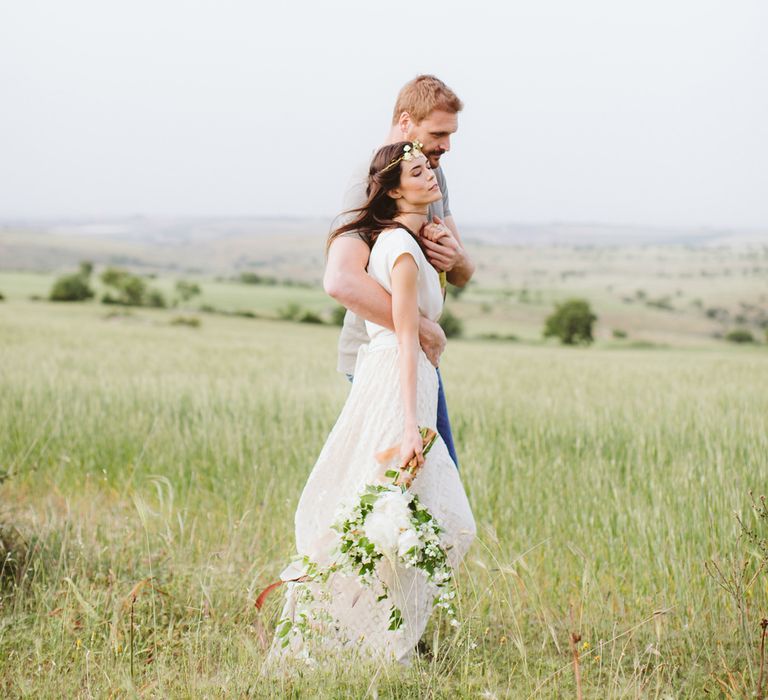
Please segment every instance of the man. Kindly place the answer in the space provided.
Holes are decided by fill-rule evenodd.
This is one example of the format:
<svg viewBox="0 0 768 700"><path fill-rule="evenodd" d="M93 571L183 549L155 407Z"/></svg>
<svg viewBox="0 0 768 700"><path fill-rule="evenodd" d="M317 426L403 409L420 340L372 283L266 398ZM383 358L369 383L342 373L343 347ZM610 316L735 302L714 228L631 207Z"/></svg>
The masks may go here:
<svg viewBox="0 0 768 700"><path fill-rule="evenodd" d="M448 282L463 288L474 272L474 265L464 249L450 210L447 184L440 163L442 155L450 150L450 138L458 130L458 113L464 108L461 100L441 81L432 75L420 75L405 85L399 93L393 113L392 125L384 144L418 140L436 176L444 198L430 206L431 223L427 224L422 242L426 256L436 269L446 272ZM391 296L366 273L370 248L359 234L346 234L335 239L329 250L324 279L324 291L348 309L339 342L339 370L352 379L359 345L369 342L363 319L394 330L391 312ZM446 343L445 335L438 324L421 317L419 333L422 348L436 369ZM455 462L458 466L441 379L439 385L437 428ZM345 197L344 210L353 209L364 204L367 175L367 163L355 177Z"/></svg>

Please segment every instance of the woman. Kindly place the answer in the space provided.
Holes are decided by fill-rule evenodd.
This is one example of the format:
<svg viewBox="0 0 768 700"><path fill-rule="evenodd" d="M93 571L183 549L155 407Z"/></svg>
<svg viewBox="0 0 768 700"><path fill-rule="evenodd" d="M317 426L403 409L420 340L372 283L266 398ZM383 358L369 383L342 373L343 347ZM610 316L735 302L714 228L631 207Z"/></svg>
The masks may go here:
<svg viewBox="0 0 768 700"><path fill-rule="evenodd" d="M414 457L422 467L410 486L445 530L442 537L451 566L457 567L475 536L475 523L458 473L440 436L425 459L419 427L436 428L438 383L437 374L418 344L419 313L435 321L442 311L443 297L438 274L423 255L416 234L427 220L429 204L442 197L437 181L417 143L400 142L382 147L372 159L368 181L368 200L350 222L332 232L328 242L349 231L358 231L372 247L368 271L392 296L394 331L366 321L370 344L359 351L351 392L307 481L295 514L297 552L323 567L328 564L338 536L331 528L341 505L353 499L365 485L382 482L384 472L374 455L397 444L401 471ZM392 594L405 619L402 628L389 631L390 601L377 599L376 593L353 577L335 574L308 598L306 591L320 584L289 582L282 618L294 621L311 608L313 620L324 619L325 623L315 636L318 647L333 652L347 650L407 662L426 626L433 604L434 592L420 571L385 564ZM304 636L295 634L285 647L276 639L270 656L274 659L284 654L314 656ZM292 582L304 572L295 566L285 570L280 578Z"/></svg>

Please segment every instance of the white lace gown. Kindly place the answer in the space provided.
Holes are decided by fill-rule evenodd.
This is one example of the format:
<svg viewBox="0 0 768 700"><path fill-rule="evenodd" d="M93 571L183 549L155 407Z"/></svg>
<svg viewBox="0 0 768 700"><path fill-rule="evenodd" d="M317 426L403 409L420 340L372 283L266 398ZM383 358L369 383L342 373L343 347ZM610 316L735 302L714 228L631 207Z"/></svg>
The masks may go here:
<svg viewBox="0 0 768 700"><path fill-rule="evenodd" d="M366 322L371 342L360 349L350 394L310 474L295 513L296 550L321 565L328 564L338 536L331 528L341 504L350 502L368 483L382 483L382 468L373 455L400 443L404 418L400 388L397 338L391 330ZM317 636L323 649L335 653L348 650L385 660L407 661L423 633L432 610L435 590L419 570L393 567L388 563L379 563L381 576L388 582L393 600L377 601L378 591L361 585L355 577L332 575L322 591L314 590L315 603L303 602L300 587L319 584L288 583L282 618L293 619L309 604L316 614L320 606L327 622ZM411 487L445 530L442 537L452 567L457 568L475 536L474 519L457 469L439 435ZM369 262L369 274L391 293L391 269L402 254L411 254L418 265L418 302L421 313L434 321L441 315L443 299L438 276L411 235L403 229L394 229L381 233L372 250ZM417 419L419 426L436 428L438 384L436 372L423 352L419 352L417 372ZM269 656L273 660L285 655L311 657L316 654L297 633L284 648L281 639L275 639ZM391 603L399 606L405 623L399 630L388 631ZM302 571L290 566L280 576L287 581L301 575Z"/></svg>

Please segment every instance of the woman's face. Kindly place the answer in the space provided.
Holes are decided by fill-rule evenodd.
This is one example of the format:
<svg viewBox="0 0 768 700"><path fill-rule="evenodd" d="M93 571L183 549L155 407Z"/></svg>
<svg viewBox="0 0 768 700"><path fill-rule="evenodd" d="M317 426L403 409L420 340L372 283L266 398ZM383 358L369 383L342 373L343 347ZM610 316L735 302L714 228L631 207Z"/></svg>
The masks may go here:
<svg viewBox="0 0 768 700"><path fill-rule="evenodd" d="M390 195L396 199L398 210L405 211L412 211L416 208L426 208L429 204L442 198L442 194L440 190L435 176L426 158L422 153L410 160L401 162L401 174L399 187L390 191Z"/></svg>

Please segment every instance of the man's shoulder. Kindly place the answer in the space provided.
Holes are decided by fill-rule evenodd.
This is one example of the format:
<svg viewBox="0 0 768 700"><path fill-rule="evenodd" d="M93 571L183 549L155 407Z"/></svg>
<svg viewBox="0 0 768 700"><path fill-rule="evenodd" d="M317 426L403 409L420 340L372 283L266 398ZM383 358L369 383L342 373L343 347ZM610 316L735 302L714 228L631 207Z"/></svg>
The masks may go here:
<svg viewBox="0 0 768 700"><path fill-rule="evenodd" d="M366 160L362 160L357 163L347 182L342 202L343 211L348 211L363 206L367 198L367 187L368 173L370 168L371 156Z"/></svg>
<svg viewBox="0 0 768 700"><path fill-rule="evenodd" d="M361 231L354 230L352 231L348 231L339 235L338 238L357 240L361 241L368 246L370 246L369 240L369 236Z"/></svg>

